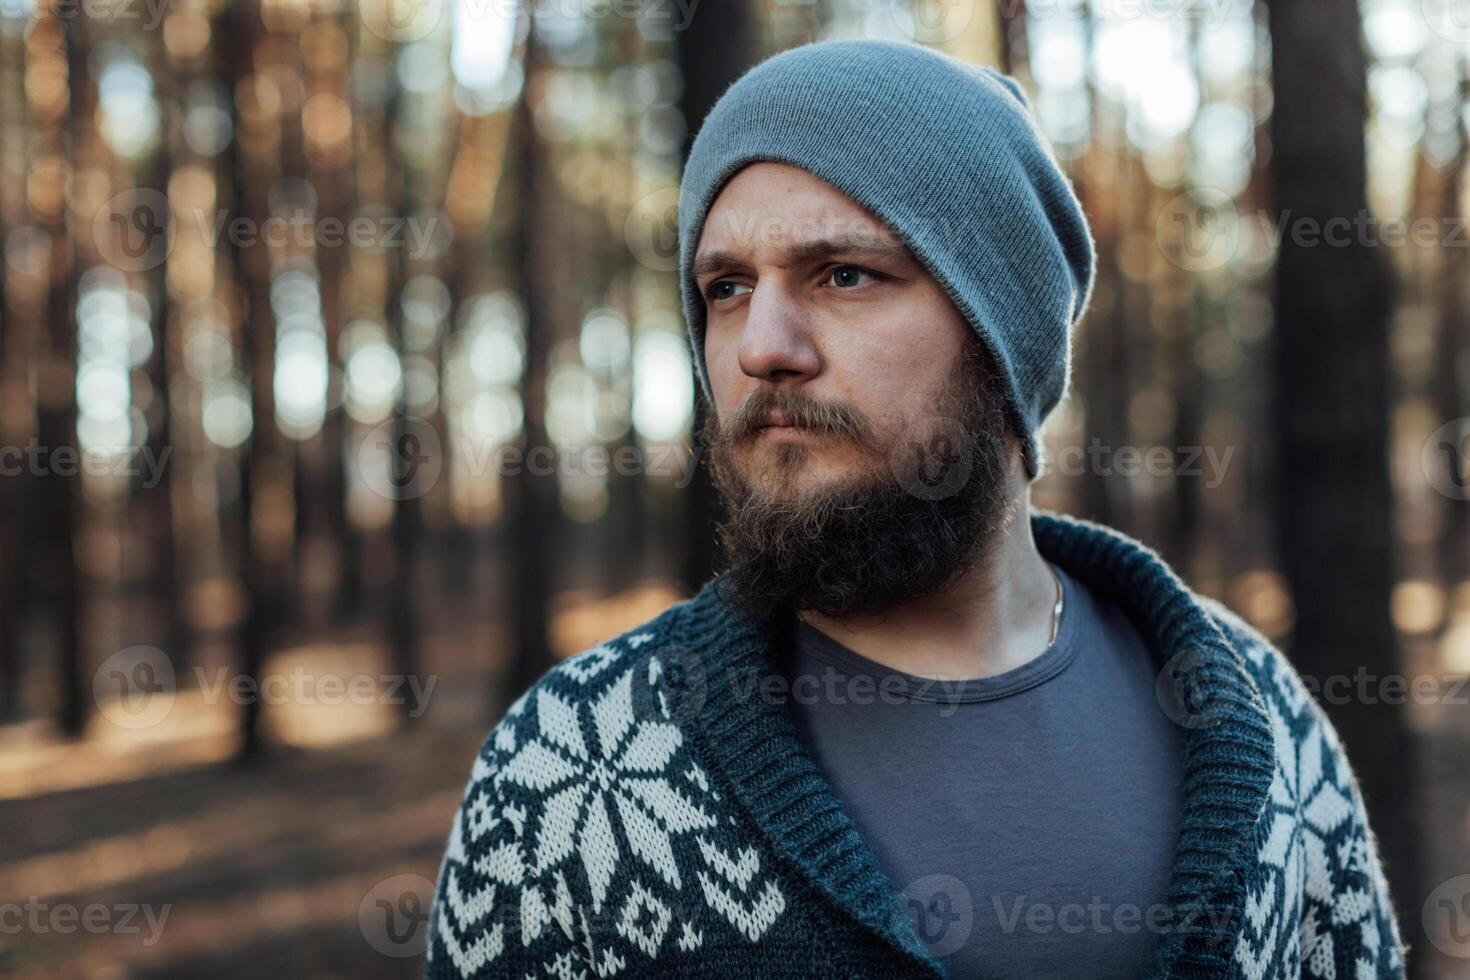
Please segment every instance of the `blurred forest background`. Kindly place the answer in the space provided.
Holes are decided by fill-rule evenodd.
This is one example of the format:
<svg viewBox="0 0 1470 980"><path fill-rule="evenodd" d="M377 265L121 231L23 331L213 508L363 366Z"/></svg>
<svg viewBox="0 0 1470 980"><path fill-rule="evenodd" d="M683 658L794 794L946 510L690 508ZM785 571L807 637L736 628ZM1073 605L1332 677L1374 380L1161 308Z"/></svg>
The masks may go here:
<svg viewBox="0 0 1470 980"><path fill-rule="evenodd" d="M475 749L511 698L551 663L655 614L712 573L715 502L691 445L695 409L674 273L678 172L693 131L723 87L766 54L815 39L861 36L917 41L1018 75L1082 198L1100 247L1100 282L1078 338L1071 397L1047 425L1052 471L1035 487L1038 505L1109 522L1157 547L1199 590L1224 599L1281 643L1326 699L1361 776L1419 977L1470 977L1470 253L1466 222L1470 7L1465 0L543 0L63 0L0 0L0 718L0 943L0 974L41 977L418 976L431 884Z"/></svg>

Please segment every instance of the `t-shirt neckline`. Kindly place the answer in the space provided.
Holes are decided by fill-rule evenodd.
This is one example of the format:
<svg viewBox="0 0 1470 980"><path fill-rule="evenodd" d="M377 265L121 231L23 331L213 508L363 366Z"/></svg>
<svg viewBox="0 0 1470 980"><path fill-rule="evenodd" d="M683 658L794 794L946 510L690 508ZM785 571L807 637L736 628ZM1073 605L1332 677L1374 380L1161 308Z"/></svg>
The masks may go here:
<svg viewBox="0 0 1470 980"><path fill-rule="evenodd" d="M1064 570L1051 564L1063 585L1064 607L1056 639L1044 651L1024 663L1002 673L978 678L929 678L900 671L866 657L798 618L792 641L800 645L802 651L851 677L868 677L878 684L892 687L900 695L913 701L949 704L985 702L1013 696L1036 687L1057 676L1073 662L1080 647L1076 634L1081 617L1076 607L1081 598L1076 584Z"/></svg>

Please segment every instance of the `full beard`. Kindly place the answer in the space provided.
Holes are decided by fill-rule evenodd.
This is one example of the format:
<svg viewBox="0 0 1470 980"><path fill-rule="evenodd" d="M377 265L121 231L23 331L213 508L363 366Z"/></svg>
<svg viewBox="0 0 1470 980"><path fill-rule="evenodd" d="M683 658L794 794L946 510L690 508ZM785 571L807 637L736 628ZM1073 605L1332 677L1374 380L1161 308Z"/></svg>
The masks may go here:
<svg viewBox="0 0 1470 980"><path fill-rule="evenodd" d="M711 416L704 429L713 478L728 512L718 531L726 566L718 586L729 601L756 620L767 621L784 609L809 610L839 621L882 613L905 602L956 587L985 555L1008 519L1007 465L1011 451L1010 432L991 365L977 341L957 361L932 415L885 442L876 439L865 419L848 406L810 406L801 395L775 396L762 404L778 405L801 424L818 429L821 438L850 439L868 465L862 475L802 492L794 490L794 475L810 453L805 444L782 445L773 453L777 492L753 489L734 459L734 449L757 436L748 415L723 426Z"/></svg>

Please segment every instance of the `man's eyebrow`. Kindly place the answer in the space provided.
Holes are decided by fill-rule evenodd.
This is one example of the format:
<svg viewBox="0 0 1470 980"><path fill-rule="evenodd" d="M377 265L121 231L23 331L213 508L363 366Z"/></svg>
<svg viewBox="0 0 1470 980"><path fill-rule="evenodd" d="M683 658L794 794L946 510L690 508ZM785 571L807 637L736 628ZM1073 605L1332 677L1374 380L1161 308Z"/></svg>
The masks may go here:
<svg viewBox="0 0 1470 980"><path fill-rule="evenodd" d="M900 261L906 261L912 258L908 249L896 242L886 242L871 238L811 239L797 243L786 250L786 257L791 260L810 260L838 254L861 255ZM697 256L692 265L692 276L697 277L743 264L743 260L735 253L724 249L715 249Z"/></svg>
<svg viewBox="0 0 1470 980"><path fill-rule="evenodd" d="M736 254L727 250L718 249L697 255L692 265L692 275L696 278L703 275L723 270L739 264L740 261Z"/></svg>

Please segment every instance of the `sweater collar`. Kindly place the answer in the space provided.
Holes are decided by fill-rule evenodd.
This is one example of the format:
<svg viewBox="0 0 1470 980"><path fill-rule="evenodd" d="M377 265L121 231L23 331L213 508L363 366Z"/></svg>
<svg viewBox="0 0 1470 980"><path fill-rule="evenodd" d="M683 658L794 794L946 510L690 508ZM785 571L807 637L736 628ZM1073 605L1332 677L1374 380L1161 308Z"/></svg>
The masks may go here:
<svg viewBox="0 0 1470 980"><path fill-rule="evenodd" d="M1186 728L1181 829L1166 902L1187 924L1160 934L1154 966L1156 976L1212 976L1228 967L1244 917L1244 864L1252 855L1254 827L1265 806L1274 764L1272 733L1266 709L1240 657L1193 594L1155 553L1131 538L1097 524L1037 511L1030 519L1040 554L1128 613L1159 663L1189 687L1189 714L1170 712ZM774 845L821 893L923 971L942 976L943 969L913 931L888 880L800 740L780 700L766 695L760 685L774 672L769 653L777 628L754 623L722 597L718 577L680 607L675 642L696 656L703 679L702 701L691 734L712 766L721 772L748 813Z"/></svg>

